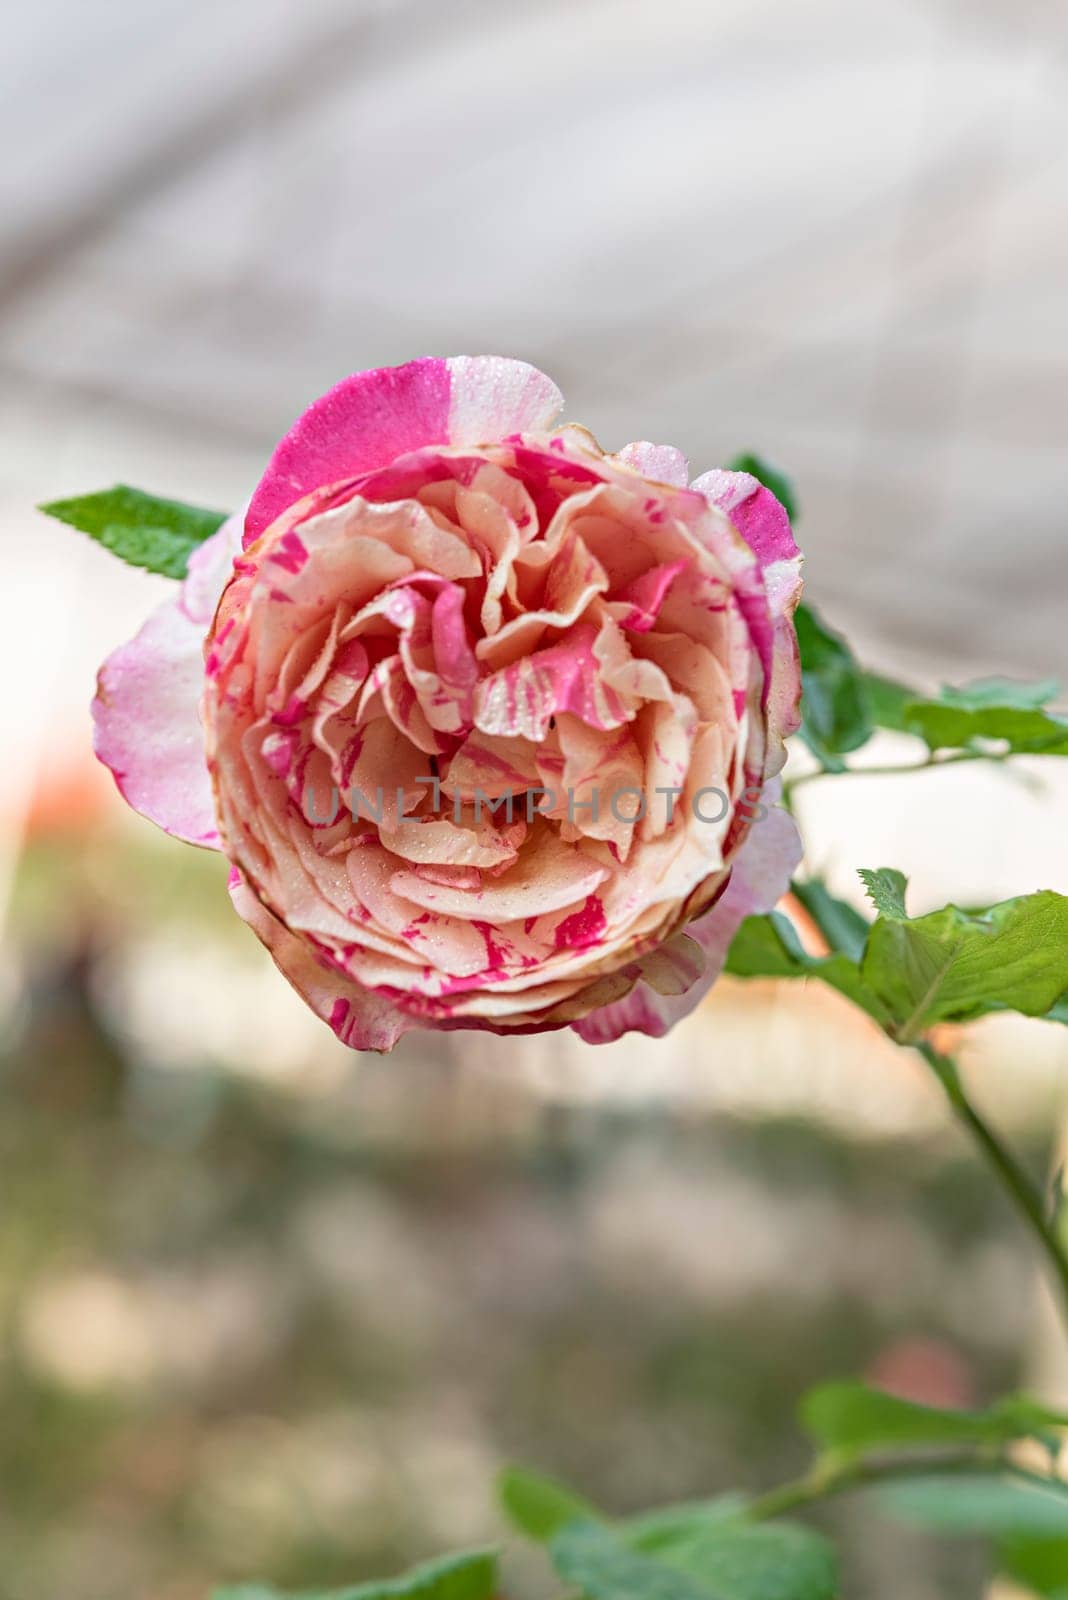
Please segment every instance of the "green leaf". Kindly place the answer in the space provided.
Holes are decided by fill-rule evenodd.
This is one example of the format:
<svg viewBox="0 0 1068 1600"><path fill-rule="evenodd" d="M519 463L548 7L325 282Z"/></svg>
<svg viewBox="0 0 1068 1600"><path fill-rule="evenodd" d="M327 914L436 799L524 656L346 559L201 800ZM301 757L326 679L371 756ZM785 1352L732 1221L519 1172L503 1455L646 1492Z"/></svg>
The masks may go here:
<svg viewBox="0 0 1068 1600"><path fill-rule="evenodd" d="M904 879L892 869L861 873L881 912L871 931L860 970L863 983L889 1011L899 1039L914 1040L939 1021L967 1021L993 1011L1012 1009L1030 1016L1046 1016L1068 990L1068 898L1043 890L973 912L950 905L918 918L908 918L903 903Z"/></svg>
<svg viewBox="0 0 1068 1600"><path fill-rule="evenodd" d="M1068 754L1068 719L1040 709L992 706L978 709L935 701L911 702L905 709L907 731L916 733L933 750L973 748L993 744L1001 745L1007 753Z"/></svg>
<svg viewBox="0 0 1068 1600"><path fill-rule="evenodd" d="M1068 1537L1061 1539L1032 1539L1008 1536L999 1545L999 1563L1005 1573L1019 1583L1024 1584L1048 1600L1068 1600Z"/></svg>
<svg viewBox="0 0 1068 1600"><path fill-rule="evenodd" d="M793 925L780 912L748 917L741 925L730 947L724 971L737 977L816 978L836 989L883 1025L891 1019L885 1005L864 981L858 963L840 951L824 957L813 956L804 951Z"/></svg>
<svg viewBox="0 0 1068 1600"><path fill-rule="evenodd" d="M952 1476L919 1479L880 1491L881 1502L905 1521L939 1532L1048 1539L1068 1539L1068 1486L1051 1480L1047 1485L1032 1484L1010 1476L993 1474L981 1476Z"/></svg>
<svg viewBox="0 0 1068 1600"><path fill-rule="evenodd" d="M918 918L909 918L905 904L906 878L895 868L882 868L859 873L880 915L870 930L859 913L827 893L824 885L795 883L792 887L833 947L829 956L807 954L792 923L779 912L746 918L730 946L724 970L736 977L816 978L836 989L904 1042L914 1042L938 1021L968 1021L986 1013L1010 1009L1066 1024L1068 1017L1068 899L1049 890L968 912L952 905Z"/></svg>
<svg viewBox="0 0 1068 1600"><path fill-rule="evenodd" d="M984 1411L958 1411L924 1406L858 1382L842 1381L823 1385L809 1392L802 1401L800 1415L804 1428L823 1449L847 1456L901 1446L951 1446L965 1444L999 1446L1024 1437L1044 1437L1049 1431L1068 1427L1068 1418L1022 1396L1007 1397Z"/></svg>
<svg viewBox="0 0 1068 1600"><path fill-rule="evenodd" d="M958 686L944 686L936 696L927 696L895 680L859 668L841 637L828 628L804 605L798 611L798 633L804 678L806 666L813 681L813 728L801 733L819 755L821 704L820 672L826 677L828 665L823 659L828 649L820 635L827 636L845 651L846 660L837 659L837 696L847 709L838 719L857 740L857 745L837 742L834 737L824 739L825 766L830 770L844 770L834 757L864 742L858 731L861 725L846 715L855 695L869 724L921 738L932 752L972 749L997 755L1026 753L1068 755L1068 717L1046 709L1060 692L1060 684L1051 678L1028 684L994 676Z"/></svg>
<svg viewBox="0 0 1068 1600"><path fill-rule="evenodd" d="M959 686L944 686L937 696L925 696L895 681L867 672L861 674L862 690L871 719L877 726L915 735L923 740L933 752L1000 745L1005 753L1035 753L1068 754L1068 718L1044 709L1059 694L1060 685L1053 679L1025 684L994 676Z"/></svg>
<svg viewBox="0 0 1068 1600"><path fill-rule="evenodd" d="M498 1498L503 1511L518 1531L539 1542L547 1542L557 1530L575 1520L598 1520L599 1514L590 1504L565 1486L550 1478L519 1467L507 1467L498 1477Z"/></svg>
<svg viewBox="0 0 1068 1600"><path fill-rule="evenodd" d="M1055 1003L1045 1015L1046 1019L1068 1025L1068 992Z"/></svg>
<svg viewBox="0 0 1068 1600"><path fill-rule="evenodd" d="M269 1586L249 1585L216 1589L211 1600L491 1600L498 1590L498 1567L496 1551L488 1549L476 1549L439 1558L420 1565L399 1577L327 1591L304 1592L299 1595L285 1595Z"/></svg>
<svg viewBox="0 0 1068 1600"><path fill-rule="evenodd" d="M814 921L832 951L844 954L856 963L861 959L870 925L866 918L851 905L831 895L820 879L794 880L790 889Z"/></svg>
<svg viewBox="0 0 1068 1600"><path fill-rule="evenodd" d="M784 508L791 523L796 522L801 514L796 493L790 478L754 453L744 452L733 458L728 464L728 470L748 473L770 490Z"/></svg>
<svg viewBox="0 0 1068 1600"><path fill-rule="evenodd" d="M818 1535L788 1524L747 1524L736 1518L706 1519L700 1530L658 1549L655 1557L630 1548L623 1535L596 1523L578 1522L561 1529L550 1542L550 1553L559 1576L592 1600L834 1600L838 1586L833 1551Z"/></svg>
<svg viewBox="0 0 1068 1600"><path fill-rule="evenodd" d="M861 677L862 690L871 720L876 726L895 731L905 732L910 731L906 715L906 707L922 698L915 690L896 681L868 672L862 672Z"/></svg>
<svg viewBox="0 0 1068 1600"><path fill-rule="evenodd" d="M1019 682L1001 677L987 677L958 687L943 686L939 699L944 704L971 710L980 710L996 708L1036 709L1045 706L1058 696L1061 686L1057 679L1048 679L1035 682Z"/></svg>
<svg viewBox="0 0 1068 1600"><path fill-rule="evenodd" d="M984 678L961 686L943 686L938 695L928 697L893 680L865 672L861 674L862 690L870 718L879 727L909 733L923 740L932 752L999 746L999 753L1068 754L1068 718L1045 709L1061 690L1055 679L1024 683L997 677Z"/></svg>
<svg viewBox="0 0 1068 1600"><path fill-rule="evenodd" d="M628 1519L619 1526L630 1547L643 1553L655 1554L664 1548L689 1540L695 1533L705 1531L710 1524L721 1524L726 1520L737 1518L746 1506L745 1498L735 1493L698 1501L683 1502L656 1508Z"/></svg>
<svg viewBox="0 0 1068 1600"><path fill-rule="evenodd" d="M880 868L873 870L860 868L858 873L876 910L880 915L896 920L906 920L905 897L908 879L896 868Z"/></svg>
<svg viewBox="0 0 1068 1600"><path fill-rule="evenodd" d="M127 563L172 578L185 577L190 554L225 522L227 514L153 496L122 484L110 489L82 497L42 504L39 510L86 533Z"/></svg>
<svg viewBox="0 0 1068 1600"><path fill-rule="evenodd" d="M871 736L872 726L861 671L844 638L826 626L809 606L803 604L798 607L795 618L802 674L802 715L801 736L826 769L832 771L845 770L840 756L863 745Z"/></svg>
<svg viewBox="0 0 1068 1600"><path fill-rule="evenodd" d="M565 1581L580 1588L593 1600L715 1600L832 1600L835 1592L834 1554L820 1537L790 1525L748 1525L742 1519L746 1502L738 1495L668 1506L610 1525L575 1494L554 1481L515 1467L502 1474L499 1489L502 1504L514 1524L534 1539L547 1540L554 1564Z"/></svg>
<svg viewBox="0 0 1068 1600"><path fill-rule="evenodd" d="M932 751L999 746L1004 753L1068 754L1068 718L1045 709L1061 689L1055 679L1026 684L992 676L959 687L945 686L936 697L917 696L892 702L891 716L896 719L881 725L897 726L923 739Z"/></svg>
<svg viewBox="0 0 1068 1600"><path fill-rule="evenodd" d="M554 1567L567 1584L578 1589L591 1600L709 1600L710 1593L717 1600L728 1600L725 1596L651 1557L632 1551L619 1534L597 1523L580 1521L569 1524L553 1536L549 1548Z"/></svg>
<svg viewBox="0 0 1068 1600"><path fill-rule="evenodd" d="M686 1535L680 1531L674 1540L660 1545L657 1558L695 1578L730 1600L833 1600L837 1593L837 1564L833 1550L824 1539L810 1530L787 1523L750 1524L737 1520L709 1520Z"/></svg>

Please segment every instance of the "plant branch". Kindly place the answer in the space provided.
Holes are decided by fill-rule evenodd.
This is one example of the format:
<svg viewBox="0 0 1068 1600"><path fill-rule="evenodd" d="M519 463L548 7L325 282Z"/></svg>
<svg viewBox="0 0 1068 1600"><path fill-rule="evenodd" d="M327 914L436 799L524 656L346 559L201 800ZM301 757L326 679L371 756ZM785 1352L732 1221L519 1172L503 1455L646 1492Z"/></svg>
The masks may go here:
<svg viewBox="0 0 1068 1600"><path fill-rule="evenodd" d="M1011 1151L988 1124L968 1097L956 1065L950 1058L940 1055L930 1044L920 1042L917 1047L934 1071L956 1116L999 1177L1006 1191L1021 1215L1031 1228L1052 1270L1065 1319L1068 1324L1068 1250L1048 1212L1043 1192Z"/></svg>
<svg viewBox="0 0 1068 1600"><path fill-rule="evenodd" d="M1021 1467L1003 1455L964 1454L935 1456L925 1454L873 1460L861 1459L840 1464L819 1463L805 1476L756 1498L745 1508L744 1515L749 1521L768 1521L840 1495L879 1485L933 1477L956 1476L1003 1476L1035 1488L1052 1489L1068 1495L1068 1486L1062 1479L1046 1476Z"/></svg>

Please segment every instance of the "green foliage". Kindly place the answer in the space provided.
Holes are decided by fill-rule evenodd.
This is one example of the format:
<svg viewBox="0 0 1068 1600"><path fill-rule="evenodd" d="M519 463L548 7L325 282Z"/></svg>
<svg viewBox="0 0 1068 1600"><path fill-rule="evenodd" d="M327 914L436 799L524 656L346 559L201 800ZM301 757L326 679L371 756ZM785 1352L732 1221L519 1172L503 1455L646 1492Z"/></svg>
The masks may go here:
<svg viewBox="0 0 1068 1600"><path fill-rule="evenodd" d="M996 742L1007 753L1018 754L1035 753L1057 755L1068 755L1068 719L1034 706L1021 706L1012 702L1000 704L969 704L965 699L943 699L911 702L904 708L906 731L917 734L933 750L973 748ZM965 690L944 692L963 697Z"/></svg>
<svg viewBox="0 0 1068 1600"><path fill-rule="evenodd" d="M1059 1539L1031 1538L1010 1535L999 1543L999 1565L1008 1576L1049 1600L1068 1600L1068 1537Z"/></svg>
<svg viewBox="0 0 1068 1600"><path fill-rule="evenodd" d="M790 889L816 924L832 951L841 953L858 963L862 955L869 928L868 920L851 905L831 895L820 879L794 880Z"/></svg>
<svg viewBox="0 0 1068 1600"><path fill-rule="evenodd" d="M907 887L907 878L899 869L891 868L859 869L858 873L878 914L895 919L906 918L905 897Z"/></svg>
<svg viewBox="0 0 1068 1600"><path fill-rule="evenodd" d="M812 956L805 952L791 922L779 912L746 918L732 942L724 970L738 977L817 978L836 989L883 1025L891 1021L891 1014L879 997L865 982L856 960L839 951L823 957Z"/></svg>
<svg viewBox="0 0 1068 1600"><path fill-rule="evenodd" d="M745 1508L744 1496L724 1495L709 1499L664 1506L628 1519L622 1525L629 1545L639 1551L652 1554L688 1541L698 1532L705 1530L710 1523L719 1523L738 1516Z"/></svg>
<svg viewBox="0 0 1068 1600"><path fill-rule="evenodd" d="M882 1490L879 1498L884 1506L903 1520L936 1532L955 1534L981 1534L995 1538L1057 1540L1068 1538L1068 1485L1051 1479L1044 1483L1021 1480L1008 1473L973 1476L947 1474L942 1476L920 1478Z"/></svg>
<svg viewBox="0 0 1068 1600"><path fill-rule="evenodd" d="M39 510L82 531L129 564L172 578L184 578L191 552L219 528L227 514L153 496L128 486L118 485L111 489L84 496L40 505Z"/></svg>
<svg viewBox="0 0 1068 1600"><path fill-rule="evenodd" d="M865 985L880 999L892 1017L896 1036L906 1041L917 1039L937 1022L970 1020L993 1011L1012 1009L1031 1016L1046 1016L1068 988L1068 898L1049 890L1019 897L973 913L950 905L921 917L909 918L904 907L905 879L891 868L862 874L880 914L870 932L860 971Z"/></svg>
<svg viewBox="0 0 1068 1600"><path fill-rule="evenodd" d="M994 676L957 687L944 686L937 696L926 697L897 682L871 673L860 673L861 691L872 723L878 727L912 734L925 742L931 752L998 747L998 753L1021 753L1068 754L1068 719L1046 709L1061 689L1056 680L1022 683Z"/></svg>
<svg viewBox="0 0 1068 1600"><path fill-rule="evenodd" d="M211 1600L491 1600L498 1590L498 1566L496 1552L482 1549L447 1556L419 1565L400 1577L327 1591L306 1592L299 1596L283 1596L278 1590L258 1585L245 1585L215 1590Z"/></svg>
<svg viewBox="0 0 1068 1600"><path fill-rule="evenodd" d="M592 1600L710 1600L726 1600L726 1596L710 1590L693 1578L652 1557L633 1551L620 1534L596 1522L578 1521L558 1530L550 1542L549 1551L555 1570L569 1587L573 1587Z"/></svg>
<svg viewBox="0 0 1068 1600"><path fill-rule="evenodd" d="M809 1530L788 1523L748 1524L736 1517L704 1513L703 1518L692 1518L688 1527L680 1522L671 1540L661 1539L656 1550L657 1559L695 1578L713 1592L730 1600L831 1600L837 1592L836 1560L833 1551L824 1539Z"/></svg>
<svg viewBox="0 0 1068 1600"><path fill-rule="evenodd" d="M539 1542L547 1541L558 1529L575 1520L597 1520L598 1514L590 1504L555 1480L524 1468L512 1466L505 1469L498 1478L498 1500L505 1514L518 1531Z"/></svg>
<svg viewBox="0 0 1068 1600"><path fill-rule="evenodd" d="M1055 679L1028 684L991 676L957 688L946 686L934 700L918 700L905 707L906 725L934 748L971 746L978 741L1005 741L1012 752L1045 751L1052 753L1068 754L1068 720L1044 709L1059 694L1060 686Z"/></svg>
<svg viewBox="0 0 1068 1600"><path fill-rule="evenodd" d="M739 977L816 978L839 991L902 1042L914 1042L939 1021L968 1021L987 1013L1007 1009L1064 1023L1068 1017L1068 898L1047 890L970 912L951 905L919 917L909 918L905 906L906 878L895 868L882 868L859 873L879 914L870 927L855 909L831 896L823 885L794 883L794 889L833 949L826 957L806 953L791 921L779 912L747 918L742 924L729 950L725 971Z"/></svg>
<svg viewBox="0 0 1068 1600"><path fill-rule="evenodd" d="M675 1539L659 1544L655 1556L635 1549L623 1533L593 1522L575 1522L560 1530L550 1542L550 1555L560 1577L591 1600L833 1600L838 1588L834 1552L820 1536L789 1524L766 1525L748 1524L737 1518L705 1516L692 1524L687 1532L679 1525Z"/></svg>
<svg viewBox="0 0 1068 1600"><path fill-rule="evenodd" d="M1024 1437L1043 1437L1055 1430L1068 1427L1068 1419L1022 1396L1007 1396L985 1411L957 1411L924 1406L857 1382L844 1381L826 1384L809 1392L802 1402L800 1414L805 1429L822 1448L842 1457L903 1446L948 1446L963 1445L999 1446Z"/></svg>
<svg viewBox="0 0 1068 1600"><path fill-rule="evenodd" d="M1034 709L1045 707L1059 695L1061 686L1057 679L1040 680L1034 683L1020 682L1000 677L987 677L956 688L945 686L940 693L943 704L973 711L1001 708Z"/></svg>
<svg viewBox="0 0 1068 1600"><path fill-rule="evenodd" d="M801 1403L801 1421L821 1449L824 1463L840 1472L856 1471L862 1484L866 1462L899 1451L921 1451L914 1466L902 1469L900 1481L880 1492L884 1505L903 1519L944 1534L980 1534L999 1539L999 1569L1042 1594L1064 1600L1068 1578L1068 1483L1017 1472L1005 1460L1006 1449L1021 1438L1040 1441L1054 1456L1062 1440L1068 1417L1023 1396L1007 1396L983 1411L957 1411L921 1405L855 1382L836 1382L812 1390ZM970 1469L950 1466L945 1452L971 1455Z"/></svg>
<svg viewBox="0 0 1068 1600"><path fill-rule="evenodd" d="M802 719L800 735L827 771L843 771L845 765L839 757L866 744L873 730L861 671L844 637L826 626L811 607L803 604L798 607L795 618L802 676Z"/></svg>
<svg viewBox="0 0 1068 1600"><path fill-rule="evenodd" d="M780 502L792 524L799 519L800 509L795 489L791 480L787 475L771 465L763 458L755 453L743 452L732 459L728 464L728 470L745 472L759 480Z"/></svg>
<svg viewBox="0 0 1068 1600"><path fill-rule="evenodd" d="M609 1523L564 1485L522 1469L510 1468L502 1475L498 1491L507 1514L520 1531L549 1546L549 1554L560 1577L592 1600L831 1600L836 1592L835 1559L828 1543L810 1531L788 1524L747 1523L743 1497L731 1496L664 1507L618 1523Z"/></svg>
<svg viewBox="0 0 1068 1600"><path fill-rule="evenodd" d="M927 696L900 682L860 668L845 638L826 624L810 606L801 605L796 617L803 686L801 735L827 771L844 771L841 756L864 745L877 728L911 734L924 742L932 754L969 750L997 755L1028 754L1068 755L1068 717L1047 709L1061 689L1055 679L1029 683L992 676L960 686L944 686L937 695Z"/></svg>
<svg viewBox="0 0 1068 1600"><path fill-rule="evenodd" d="M1066 993L1054 1004L1046 1014L1046 1019L1068 1025L1068 993Z"/></svg>
<svg viewBox="0 0 1068 1600"><path fill-rule="evenodd" d="M871 722L877 727L893 731L904 732L909 731L906 708L919 698L915 690L896 681L866 671L861 673L861 691L865 698Z"/></svg>

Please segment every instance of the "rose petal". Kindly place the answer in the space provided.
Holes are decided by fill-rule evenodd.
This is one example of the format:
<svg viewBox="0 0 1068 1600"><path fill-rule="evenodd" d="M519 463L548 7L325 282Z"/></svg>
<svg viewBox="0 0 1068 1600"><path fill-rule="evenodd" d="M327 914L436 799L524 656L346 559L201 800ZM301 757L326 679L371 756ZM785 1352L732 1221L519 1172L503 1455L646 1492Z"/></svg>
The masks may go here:
<svg viewBox="0 0 1068 1600"><path fill-rule="evenodd" d="M675 580L688 566L684 558L649 568L623 587L612 599L620 607L615 613L620 626L634 632L649 632L655 625L666 596Z"/></svg>
<svg viewBox="0 0 1068 1600"><path fill-rule="evenodd" d="M112 653L101 668L93 708L95 755L110 768L122 795L133 808L177 838L210 848L220 847L199 707L203 684L205 633L239 547L242 518L235 514L192 554L188 575L174 599L157 608L134 638Z"/></svg>
<svg viewBox="0 0 1068 1600"><path fill-rule="evenodd" d="M450 443L463 446L495 442L512 433L538 432L549 429L563 407L563 397L556 385L547 375L526 362L491 356L460 356L447 359L450 379L448 438Z"/></svg>
<svg viewBox="0 0 1068 1600"><path fill-rule="evenodd" d="M780 561L798 561L800 557L785 509L769 489L749 473L714 468L693 480L692 487L705 495L708 500L723 509L765 567Z"/></svg>
<svg viewBox="0 0 1068 1600"><path fill-rule="evenodd" d="M481 732L502 736L518 734L537 743L545 739L553 715L570 710L590 726L601 729L616 728L629 718L622 697L603 683L595 650L597 639L592 624L579 625L557 643L525 656L480 681L475 696L474 724Z"/></svg>
<svg viewBox="0 0 1068 1600"><path fill-rule="evenodd" d="M644 440L630 443L617 452L617 459L643 476L659 482L682 488L687 487L689 480L689 467L686 457L675 446L659 445Z"/></svg>
<svg viewBox="0 0 1068 1600"><path fill-rule="evenodd" d="M387 466L399 456L430 444L474 444L494 442L510 433L548 428L562 405L562 396L549 378L525 362L488 357L422 358L394 368L381 368L352 374L311 404L279 443L253 496L245 519L246 545L259 536L286 508L317 488Z"/></svg>
<svg viewBox="0 0 1068 1600"><path fill-rule="evenodd" d="M403 1034L420 1024L387 999L317 962L307 942L294 936L261 902L236 869L231 874L229 888L234 907L267 948L281 973L321 1019L327 1022L341 1042L353 1049L385 1052L391 1049Z"/></svg>
<svg viewBox="0 0 1068 1600"><path fill-rule="evenodd" d="M786 511L770 490L748 473L716 469L699 476L692 485L728 515L730 520L760 560L773 628L772 665L766 700L769 737L764 776L775 776L785 761L784 739L800 726L800 666L792 617L802 590L801 556L794 541Z"/></svg>
<svg viewBox="0 0 1068 1600"><path fill-rule="evenodd" d="M609 874L593 860L561 842L547 827L543 827L506 876L495 882L485 880L475 893L424 883L410 872L397 872L391 881L394 892L424 909L496 925L530 917L538 917L583 901Z"/></svg>
<svg viewBox="0 0 1068 1600"><path fill-rule="evenodd" d="M572 1024L574 1031L590 1044L610 1043L635 1030L659 1038L697 1007L721 972L731 941L746 916L770 911L784 894L802 853L799 835L790 815L771 803L776 786L768 788L763 796L769 812L763 820L755 822L737 857L729 883L718 901L701 917L686 926L685 934L702 948L706 961L705 971L687 992L674 996L663 995L641 980L629 994Z"/></svg>

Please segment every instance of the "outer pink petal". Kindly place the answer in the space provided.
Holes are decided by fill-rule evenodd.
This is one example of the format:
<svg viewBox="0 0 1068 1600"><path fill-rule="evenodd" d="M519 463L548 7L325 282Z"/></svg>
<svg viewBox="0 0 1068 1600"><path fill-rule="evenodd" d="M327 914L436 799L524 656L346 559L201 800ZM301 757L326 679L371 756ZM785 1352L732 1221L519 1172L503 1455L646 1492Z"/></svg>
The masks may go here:
<svg viewBox="0 0 1068 1600"><path fill-rule="evenodd" d="M246 545L256 538L288 507L317 488L387 466L403 453L434 444L471 445L496 442L511 433L549 428L562 405L562 396L550 379L529 364L498 357L422 358L394 368L373 369L348 376L309 407L279 443L252 498L246 518Z"/></svg>
<svg viewBox="0 0 1068 1600"><path fill-rule="evenodd" d="M801 555L795 543L785 509L771 492L749 473L715 469L696 478L692 485L727 514L760 562L773 626L773 668L767 694L769 740L766 776L775 776L785 761L784 739L800 726L801 677L793 615L802 590Z"/></svg>
<svg viewBox="0 0 1068 1600"><path fill-rule="evenodd" d="M92 706L95 753L111 770L124 799L135 809L179 839L212 848L220 847L199 712L203 680L203 648L206 631L240 545L241 516L230 517L192 556L187 577L175 598L154 611L137 635L107 658L98 676L98 691Z"/></svg>
<svg viewBox="0 0 1068 1600"><path fill-rule="evenodd" d="M691 486L724 511L766 568L778 562L800 562L800 555L793 537L787 513L776 497L751 474L715 468L696 478Z"/></svg>
<svg viewBox="0 0 1068 1600"><path fill-rule="evenodd" d="M545 431L552 426L564 404L562 393L549 377L528 363L507 358L488 356L475 357L459 356L446 360L450 381L448 439L451 444L465 446L497 442L512 433Z"/></svg>
<svg viewBox="0 0 1068 1600"><path fill-rule="evenodd" d="M178 594L178 606L189 619L200 627L202 640L212 620L222 591L231 575L234 560L240 551L244 512L240 511L231 515L212 536L195 549L189 559L187 574Z"/></svg>
<svg viewBox="0 0 1068 1600"><path fill-rule="evenodd" d="M686 489L689 482L689 467L686 457L675 446L654 444L648 441L637 441L624 446L617 454L617 459L630 468L655 481Z"/></svg>
<svg viewBox="0 0 1068 1600"><path fill-rule="evenodd" d="M392 1002L318 963L306 941L295 937L259 900L236 868L231 872L229 886L234 907L262 941L285 978L316 1014L329 1025L343 1044L358 1050L388 1051L407 1030L426 1025L397 1008Z"/></svg>
<svg viewBox="0 0 1068 1600"><path fill-rule="evenodd" d="M770 911L785 892L802 853L799 835L791 817L778 806L770 806L767 816L753 826L737 858L726 890L708 912L687 926L684 933L702 947L707 965L698 982L684 994L664 997L641 980L629 994L573 1024L574 1030L589 1044L611 1043L632 1030L660 1038L697 1007L721 972L732 939L745 916ZM765 790L765 804L769 804L774 795Z"/></svg>

